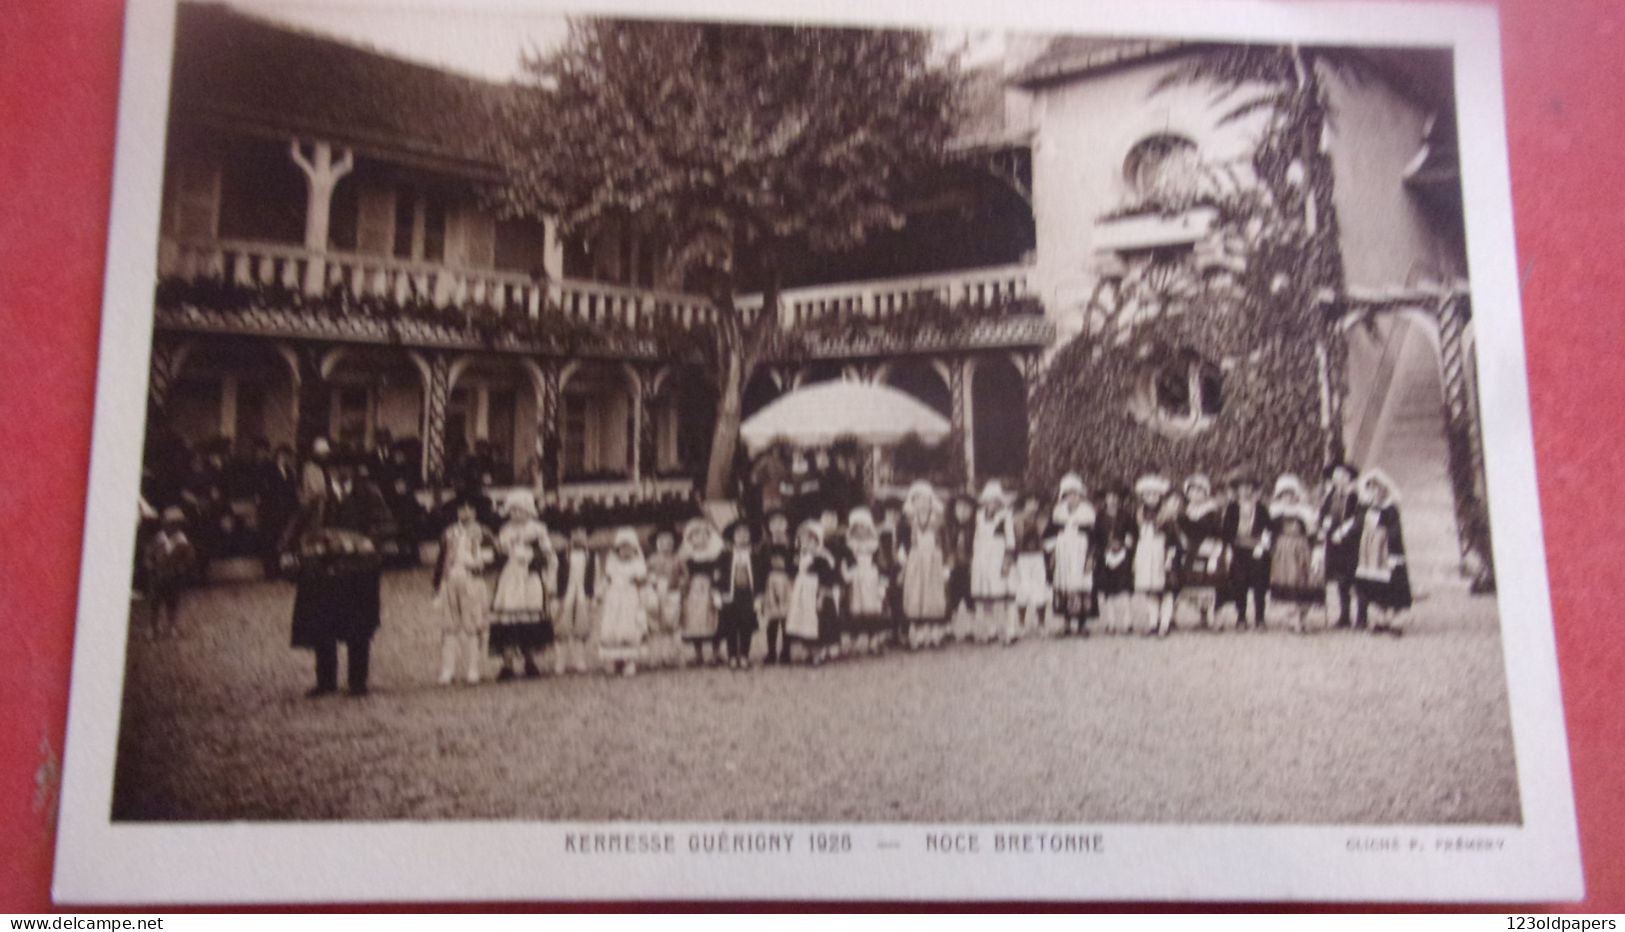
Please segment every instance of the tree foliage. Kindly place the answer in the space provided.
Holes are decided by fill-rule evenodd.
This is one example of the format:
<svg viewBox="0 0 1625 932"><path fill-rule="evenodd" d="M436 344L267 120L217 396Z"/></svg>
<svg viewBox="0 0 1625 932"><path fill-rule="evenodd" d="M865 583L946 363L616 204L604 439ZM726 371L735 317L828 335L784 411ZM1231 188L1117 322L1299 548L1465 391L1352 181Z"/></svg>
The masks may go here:
<svg viewBox="0 0 1625 932"><path fill-rule="evenodd" d="M929 36L923 32L585 18L572 21L567 41L558 52L526 61L527 79L505 109L506 130L498 147L507 178L495 194L502 207L512 214L555 218L564 234L588 233L609 221L658 232L669 248L660 259L665 276L706 292L719 306L715 345L721 401L706 492L722 495L737 438L740 391L771 330L777 287L770 287L766 309L748 319L732 303L741 272L755 269L776 286L776 272L788 250L837 251L860 244L873 232L902 224L898 195L913 176L939 161L954 123L959 78L951 60L935 61Z"/></svg>

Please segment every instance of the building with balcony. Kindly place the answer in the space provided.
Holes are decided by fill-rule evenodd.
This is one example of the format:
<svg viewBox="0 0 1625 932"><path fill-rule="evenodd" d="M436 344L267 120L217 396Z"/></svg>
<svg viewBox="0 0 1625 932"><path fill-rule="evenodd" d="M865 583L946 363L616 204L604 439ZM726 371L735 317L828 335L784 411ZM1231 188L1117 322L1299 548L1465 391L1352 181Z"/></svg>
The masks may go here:
<svg viewBox="0 0 1625 932"><path fill-rule="evenodd" d="M717 391L699 352L714 310L666 274L659 230L610 227L566 239L550 223L504 219L487 205L482 190L501 177L490 140L509 87L443 71L212 4L181 3L177 27L151 376L151 430L195 446L209 441L298 443L321 434L362 449L384 435L411 443L422 478L439 483L470 450L487 449L499 481L538 485L558 500L630 500L688 490L707 459ZM1024 479L1032 446L1028 406L1057 350L1072 341L1117 342L1141 315L1137 296L1169 270L1224 276L1246 261L1224 242L1210 209L1162 210L1157 194L1246 188L1260 118L1230 119L1211 85L1165 83L1168 72L1205 47L1164 42L1012 37L1006 62L971 74L968 113L949 167L908 205L909 224L846 255L811 257L791 269L777 309L780 340L745 388L746 415L794 386L832 377L883 381L915 395L951 420L949 444L899 468L965 487L990 477ZM1358 462L1388 466L1423 515L1414 533L1487 555L1471 332L1446 53L1371 51L1358 79L1325 75L1337 120L1323 143L1333 166L1347 298L1342 350L1314 388L1343 401L1321 424ZM1171 432L1200 454L1209 422L1228 416L1220 396L1225 360L1191 359L1187 377L1148 394L1145 430ZM736 303L761 314L760 294L741 294Z"/></svg>

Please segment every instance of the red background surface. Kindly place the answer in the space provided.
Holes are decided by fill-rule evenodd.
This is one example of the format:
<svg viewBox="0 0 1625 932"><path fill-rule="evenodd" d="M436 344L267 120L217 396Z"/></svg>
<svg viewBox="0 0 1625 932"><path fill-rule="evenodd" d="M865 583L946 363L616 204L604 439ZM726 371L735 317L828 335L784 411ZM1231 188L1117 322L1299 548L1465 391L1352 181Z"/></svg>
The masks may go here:
<svg viewBox="0 0 1625 932"><path fill-rule="evenodd" d="M124 7L115 0L8 0L0 5L0 534L0 838L0 912L50 909L56 776L63 740L93 402ZM1625 341L1625 98L1624 4L1609 0L1508 0L1501 5L1515 215L1545 535L1589 895L1581 909L1625 912L1625 641L1618 608L1625 596L1620 527L1625 495L1616 466L1625 460L1625 381L1616 370Z"/></svg>

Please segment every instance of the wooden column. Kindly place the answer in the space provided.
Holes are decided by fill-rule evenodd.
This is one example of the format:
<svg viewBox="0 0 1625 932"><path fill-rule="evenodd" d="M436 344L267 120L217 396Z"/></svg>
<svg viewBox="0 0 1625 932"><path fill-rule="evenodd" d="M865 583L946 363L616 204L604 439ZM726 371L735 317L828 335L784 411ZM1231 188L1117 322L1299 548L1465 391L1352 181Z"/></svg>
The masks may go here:
<svg viewBox="0 0 1625 932"><path fill-rule="evenodd" d="M335 162L332 144L325 142L311 143L311 156L304 155L300 141L296 139L290 143L290 155L305 175L307 186L307 201L304 246L312 255L304 274L303 289L306 294L320 294L326 285L325 256L328 244L332 195L337 183L354 168L353 152L346 147Z"/></svg>

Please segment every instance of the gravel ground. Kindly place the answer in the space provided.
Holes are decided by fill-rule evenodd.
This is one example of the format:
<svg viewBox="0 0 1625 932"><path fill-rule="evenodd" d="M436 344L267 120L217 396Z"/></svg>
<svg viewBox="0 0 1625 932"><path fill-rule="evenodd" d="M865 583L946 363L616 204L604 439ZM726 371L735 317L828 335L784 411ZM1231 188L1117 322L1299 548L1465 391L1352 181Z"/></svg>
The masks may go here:
<svg viewBox="0 0 1625 932"><path fill-rule="evenodd" d="M304 700L312 678L310 653L286 647L293 587L278 582L217 586L189 594L179 639L147 641L144 606L134 611L115 786L114 817L131 820L423 819L1114 822L1517 823L1520 810L1494 601L1439 595L1420 604L1403 640L1342 631L1311 634L1181 632L1166 640L1125 637L1028 641L1011 648L955 646L928 653L853 660L821 668L653 672L627 680L595 675L446 688L433 685L438 643L427 606L428 574L412 570L384 578L385 625L374 642L373 695Z"/></svg>

